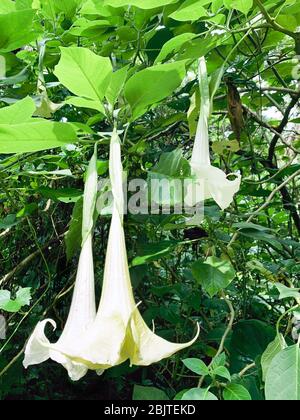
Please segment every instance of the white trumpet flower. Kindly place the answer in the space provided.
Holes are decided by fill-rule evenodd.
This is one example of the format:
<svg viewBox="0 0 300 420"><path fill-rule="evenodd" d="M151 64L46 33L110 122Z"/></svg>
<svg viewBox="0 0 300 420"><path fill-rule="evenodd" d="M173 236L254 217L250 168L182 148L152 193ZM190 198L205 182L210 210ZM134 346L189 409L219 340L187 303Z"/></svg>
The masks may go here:
<svg viewBox="0 0 300 420"><path fill-rule="evenodd" d="M199 335L199 325L196 337L190 342L182 344L171 343L155 334L148 327L144 321L136 305L132 289L128 264L123 224L123 196L121 151L119 138L115 130L111 140L110 159L110 174L114 201L112 218L107 250L102 293L99 309L95 320L82 340L83 344L72 352L72 356L77 362L85 365L94 370L106 369L120 364L129 358L131 365L146 366L164 359L193 344Z"/></svg>
<svg viewBox="0 0 300 420"><path fill-rule="evenodd" d="M49 323L55 327L54 321L46 320L38 324L26 348L24 365L27 366L43 362L49 358L58 362L67 368L70 376L73 380L79 380L90 369L101 373L106 369L120 364L129 359L131 364L145 366L159 361L193 344L199 335L199 324L196 336L192 341L182 344L172 343L158 336L148 328L139 311L133 294L129 271L123 224L124 203L123 198L123 170L121 160L121 153L120 140L115 130L111 138L110 158L110 176L114 200L112 218L107 249L102 292L99 308L96 316L94 308L94 285L91 237L92 223L92 213L87 218L83 236L87 238L84 243L80 260L73 301L68 321L60 339L56 344L50 344L44 333L45 324ZM85 204L89 203L88 198L91 190L86 188ZM88 214L84 205L84 215Z"/></svg>
<svg viewBox="0 0 300 420"><path fill-rule="evenodd" d="M56 330L56 324L53 320L49 319L43 321L38 324L28 342L25 351L25 358L23 363L26 369L32 365L39 364L49 359L51 359L63 365L68 371L69 375L73 380L77 380L84 376L88 370L86 366L73 360L67 356L71 352L78 347L84 334L95 318L96 312L94 282L94 274L92 242L93 215L96 201L97 185L96 151L88 168L84 197L83 224L83 243L78 268L72 302L68 318L65 327L61 336L57 343L51 344L47 338L44 331L47 324L50 324Z"/></svg>
<svg viewBox="0 0 300 420"><path fill-rule="evenodd" d="M239 191L241 182L241 177L240 173L226 175L223 171L211 165L209 146L209 127L210 105L210 97L208 76L205 58L201 57L199 60L199 71L200 93L201 101L200 114L193 151L191 161L192 174L196 177L196 181L202 188L203 200L213 198L222 210L226 209L232 203L234 195ZM196 205L195 201L191 198L193 194L188 189L186 200L189 205ZM231 175L235 176L234 180L227 179Z"/></svg>

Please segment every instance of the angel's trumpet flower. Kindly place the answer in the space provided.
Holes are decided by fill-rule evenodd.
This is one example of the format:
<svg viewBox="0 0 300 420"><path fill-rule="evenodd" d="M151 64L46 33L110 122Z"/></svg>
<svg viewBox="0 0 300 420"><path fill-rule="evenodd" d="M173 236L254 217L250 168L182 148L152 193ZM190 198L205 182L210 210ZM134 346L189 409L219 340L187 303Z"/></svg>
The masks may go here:
<svg viewBox="0 0 300 420"><path fill-rule="evenodd" d="M111 139L110 158L110 174L113 194L114 198L112 218L107 250L102 294L99 308L96 319L82 340L83 345L72 352L73 359L93 370L99 370L118 365L129 359L132 365L149 365L168 357L194 343L199 333L199 325L197 336L191 342L183 344L177 344L169 342L155 334L148 327L142 318L135 302L130 278L125 241L123 226L123 172L121 158L120 140L115 130Z"/></svg>
<svg viewBox="0 0 300 420"><path fill-rule="evenodd" d="M182 344L171 343L160 337L150 330L141 316L134 299L129 271L123 225L123 186L122 182L123 172L121 156L120 140L115 130L111 138L110 158L110 175L114 200L112 217L107 250L102 293L98 313L94 317L93 273L91 239L91 226L82 250L72 307L66 327L60 340L54 345L50 344L44 333L45 324L49 322L55 327L53 320L47 320L37 326L26 348L25 366L40 363L50 358L64 365L68 370L70 377L74 380L80 379L89 369L101 372L106 369L120 364L129 359L131 364L145 366L159 361L193 344L199 335L199 324L196 337L190 342ZM88 204L88 193L86 195Z"/></svg>
<svg viewBox="0 0 300 420"><path fill-rule="evenodd" d="M199 71L200 93L201 101L200 114L193 151L191 161L192 174L196 177L196 181L203 187L203 200L213 198L223 211L232 203L234 195L239 191L241 181L241 177L240 173L230 174L235 176L235 180L229 180L227 175L221 170L211 165L209 146L209 131L210 101L209 83L205 58L201 57L199 60ZM190 205L196 205L193 201L191 192L188 191L186 202Z"/></svg>
<svg viewBox="0 0 300 420"><path fill-rule="evenodd" d="M97 191L97 183L96 150L92 159L88 169L84 195L83 222L83 243L80 257L72 302L68 318L62 334L58 342L51 345L44 332L45 328L48 323L52 325L55 330L56 324L53 320L49 319L43 321L38 324L28 342L25 351L25 358L23 363L25 367L41 363L49 359L49 358L63 365L68 371L69 375L73 380L77 380L84 376L88 370L87 366L73 360L67 356L70 353L81 343L82 337L95 318L96 312L94 282L94 274L92 244L93 215L95 207Z"/></svg>

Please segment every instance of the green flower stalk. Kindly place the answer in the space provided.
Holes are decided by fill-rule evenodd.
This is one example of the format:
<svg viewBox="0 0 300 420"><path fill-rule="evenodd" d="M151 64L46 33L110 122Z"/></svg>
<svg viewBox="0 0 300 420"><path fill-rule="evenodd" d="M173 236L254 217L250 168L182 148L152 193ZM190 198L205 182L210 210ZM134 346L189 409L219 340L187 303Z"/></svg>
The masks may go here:
<svg viewBox="0 0 300 420"><path fill-rule="evenodd" d="M195 141L191 161L192 172L198 182L203 188L203 200L213 198L222 210L230 206L233 200L235 194L239 191L241 182L241 173L229 174L237 177L233 180L229 180L227 175L221 170L211 165L209 146L209 120L211 107L209 85L207 70L205 58L201 57L199 60L199 66L198 70L199 76L201 104L200 110L200 114ZM187 202L191 205L196 205L193 201L191 192L187 192Z"/></svg>

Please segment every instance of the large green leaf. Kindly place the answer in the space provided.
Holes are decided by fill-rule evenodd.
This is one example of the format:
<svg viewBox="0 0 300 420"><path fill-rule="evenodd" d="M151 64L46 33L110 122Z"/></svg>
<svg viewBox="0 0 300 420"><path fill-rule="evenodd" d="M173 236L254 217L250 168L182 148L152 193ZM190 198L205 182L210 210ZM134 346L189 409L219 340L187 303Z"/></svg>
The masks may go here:
<svg viewBox="0 0 300 420"><path fill-rule="evenodd" d="M132 262L131 266L137 266L145 264L150 262L159 260L164 257L168 256L174 249L178 243L179 242L173 241L163 241L158 243L152 244L146 244L142 247L143 255L135 257Z"/></svg>
<svg viewBox="0 0 300 420"><path fill-rule="evenodd" d="M235 272L232 266L229 261L220 259L215 257L210 257L204 262L198 261L193 264L192 268L192 272L194 277L202 286L205 291L212 297L220 291L224 289L231 283L235 276Z"/></svg>
<svg viewBox="0 0 300 420"><path fill-rule="evenodd" d="M56 122L40 121L32 122L14 125L2 124L0 126L0 153L4 154L21 153L40 151L60 147L66 144L76 142L77 138L74 129L69 124Z"/></svg>
<svg viewBox="0 0 300 420"><path fill-rule="evenodd" d="M30 120L36 109L34 101L29 97L17 102L11 106L0 109L0 124L17 124L26 122Z"/></svg>
<svg viewBox="0 0 300 420"><path fill-rule="evenodd" d="M265 393L267 400L300 400L300 352L299 345L296 344L281 351L274 357L270 365L266 376Z"/></svg>
<svg viewBox="0 0 300 420"><path fill-rule="evenodd" d="M247 389L243 386L239 384L232 383L227 385L223 392L224 401L225 400L250 400L252 399L250 394Z"/></svg>
<svg viewBox="0 0 300 420"><path fill-rule="evenodd" d="M170 4L176 3L179 0L105 0L103 4L108 5L114 7L118 7L129 6L129 5L137 7L141 9L151 9L164 6Z"/></svg>
<svg viewBox="0 0 300 420"><path fill-rule="evenodd" d="M66 48L61 48L61 58L59 63L56 67L54 72L60 82L70 90L74 94L80 97L90 100L89 104L93 108L93 100L95 109L103 109L101 102L104 97L112 72L112 66L109 58L99 56L88 49L79 47L70 47ZM86 102L82 104L86 108L89 103ZM81 102L76 102L79 107Z"/></svg>
<svg viewBox="0 0 300 420"><path fill-rule="evenodd" d="M182 396L181 400L213 400L215 401L219 399L213 394L208 390L210 389L193 388L188 391Z"/></svg>
<svg viewBox="0 0 300 420"><path fill-rule="evenodd" d="M183 360L184 365L191 371L199 375L204 376L209 375L209 370L205 363L200 359L193 358L189 358Z"/></svg>
<svg viewBox="0 0 300 420"><path fill-rule="evenodd" d="M201 17L207 16L207 10L202 6L212 2L209 0L187 0L183 2L183 3L177 10L170 15L171 18L175 20L182 21L195 21Z"/></svg>
<svg viewBox="0 0 300 420"><path fill-rule="evenodd" d="M156 173L163 175L167 177L176 178L184 178L190 176L191 172L189 162L183 157L183 153L182 149L177 149L171 152L161 154L159 162L152 168L151 172Z"/></svg>
<svg viewBox="0 0 300 420"><path fill-rule="evenodd" d="M76 9L80 7L84 0L39 0L41 9L45 17L53 21L55 21L58 15L61 14L69 18L73 17L76 11Z"/></svg>
<svg viewBox="0 0 300 420"><path fill-rule="evenodd" d="M164 44L160 52L155 61L155 64L160 63L167 59L172 57L174 54L178 52L183 44L192 39L196 37L196 34L190 33L183 33L171 39Z"/></svg>
<svg viewBox="0 0 300 420"><path fill-rule="evenodd" d="M0 5L0 14L4 14L12 12L16 10L16 6L14 2L11 0L1 0Z"/></svg>
<svg viewBox="0 0 300 420"><path fill-rule="evenodd" d="M38 34L33 24L33 19L35 14L35 10L20 10L9 13L0 15L0 52L7 52L12 51L25 45L31 42L37 38Z"/></svg>
<svg viewBox="0 0 300 420"><path fill-rule="evenodd" d="M247 15L253 6L253 0L224 0L224 4L227 8L231 9L235 9L240 11Z"/></svg>
<svg viewBox="0 0 300 420"><path fill-rule="evenodd" d="M29 288L22 288L17 291L15 299L11 299L11 294L9 291L3 290L0 291L0 310L2 310L8 312L15 313L19 311L23 306L27 306L30 304L31 298L31 289Z"/></svg>
<svg viewBox="0 0 300 420"><path fill-rule="evenodd" d="M128 73L128 66L126 66L113 73L105 95L110 104L113 106L116 102L121 92L124 87L127 77Z"/></svg>
<svg viewBox="0 0 300 420"><path fill-rule="evenodd" d="M170 63L172 64L157 65L141 71L137 73L129 79L125 86L125 96L131 107L134 120L144 114L150 106L156 104L170 95L179 87L186 73L185 66L185 61Z"/></svg>
<svg viewBox="0 0 300 420"><path fill-rule="evenodd" d="M231 368L233 372L238 372L246 365L254 362L258 356L262 355L265 350L271 341L274 340L276 333L275 329L269 326L263 322L258 320L244 320L238 322L234 327L230 345L230 356Z"/></svg>
<svg viewBox="0 0 300 420"><path fill-rule="evenodd" d="M263 380L265 381L268 370L272 361L277 354L282 350L287 347L285 340L282 334L278 335L276 335L275 339L270 343L262 355L261 359L261 363L263 375Z"/></svg>

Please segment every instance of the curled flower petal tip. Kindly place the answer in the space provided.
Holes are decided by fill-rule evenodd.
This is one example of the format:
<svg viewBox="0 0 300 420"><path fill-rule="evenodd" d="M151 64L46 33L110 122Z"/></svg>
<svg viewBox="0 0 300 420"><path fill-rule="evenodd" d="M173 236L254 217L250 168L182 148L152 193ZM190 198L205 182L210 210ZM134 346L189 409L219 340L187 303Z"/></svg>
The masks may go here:
<svg viewBox="0 0 300 420"><path fill-rule="evenodd" d="M175 343L167 341L154 333L147 325L144 321L138 310L133 313L130 323L131 334L132 334L135 345L133 348L130 359L131 365L148 366L169 357L182 350L193 345L200 335L200 326L197 322L197 331L195 337L190 342L184 343Z"/></svg>

